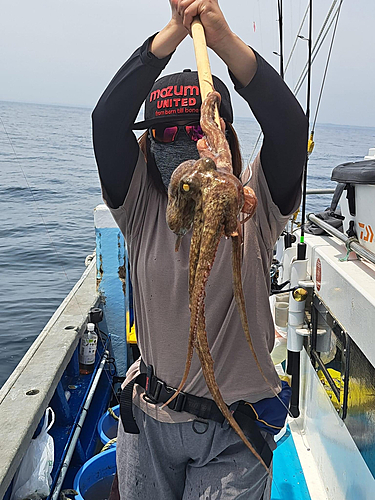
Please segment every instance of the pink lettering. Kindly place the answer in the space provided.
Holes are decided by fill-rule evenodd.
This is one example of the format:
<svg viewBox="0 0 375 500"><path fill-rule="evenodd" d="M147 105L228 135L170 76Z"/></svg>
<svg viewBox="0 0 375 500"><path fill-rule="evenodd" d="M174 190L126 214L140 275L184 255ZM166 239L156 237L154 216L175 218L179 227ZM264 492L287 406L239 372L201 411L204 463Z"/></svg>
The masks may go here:
<svg viewBox="0 0 375 500"><path fill-rule="evenodd" d="M184 96L188 95L188 90L190 94L190 95L194 95L194 91L195 91L195 95L199 95L199 87L197 86L193 86L189 85L191 86L185 86L184 89Z"/></svg>
<svg viewBox="0 0 375 500"><path fill-rule="evenodd" d="M154 91L150 94L150 102L154 100L159 98L160 96L160 90L158 89Z"/></svg>
<svg viewBox="0 0 375 500"><path fill-rule="evenodd" d="M180 85L180 89L178 92L177 87L175 84L174 89L174 94L177 95L183 95L183 91L184 89L182 85Z"/></svg>
<svg viewBox="0 0 375 500"><path fill-rule="evenodd" d="M172 99L167 99L163 101L162 102L162 106L163 108L167 108L172 106Z"/></svg>

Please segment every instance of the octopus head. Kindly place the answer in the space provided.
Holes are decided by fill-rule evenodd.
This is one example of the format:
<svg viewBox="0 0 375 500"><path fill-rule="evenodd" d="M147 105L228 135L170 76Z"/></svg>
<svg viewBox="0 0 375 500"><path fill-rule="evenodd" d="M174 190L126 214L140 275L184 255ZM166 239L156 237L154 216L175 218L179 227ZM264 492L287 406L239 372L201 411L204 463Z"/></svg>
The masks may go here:
<svg viewBox="0 0 375 500"><path fill-rule="evenodd" d="M195 160L189 160L180 164L175 170L172 175L168 189L168 201L166 215L166 220L169 227L179 238L178 242L187 232L192 226L194 218L195 208L195 200L190 196L188 196L182 186L185 184L184 180L190 176L196 162Z"/></svg>
<svg viewBox="0 0 375 500"><path fill-rule="evenodd" d="M169 194L169 199L175 201L178 208L181 212L185 211L187 206L194 208L196 203L199 203L205 183L205 179L213 172L216 172L216 166L214 160L207 158L201 158L193 163L189 161L182 164L175 170L171 180Z"/></svg>
<svg viewBox="0 0 375 500"><path fill-rule="evenodd" d="M213 159L209 158L200 158L200 159L196 161L196 168L202 172L206 172L214 170L218 170L217 169L216 165Z"/></svg>
<svg viewBox="0 0 375 500"><path fill-rule="evenodd" d="M200 203L202 182L206 174L217 169L213 160L206 158L202 158L196 161L192 160L186 161L179 165L173 173L171 179L168 190L168 200L166 216L167 223L169 227L178 237L176 248L178 250L181 239L192 227L197 204Z"/></svg>

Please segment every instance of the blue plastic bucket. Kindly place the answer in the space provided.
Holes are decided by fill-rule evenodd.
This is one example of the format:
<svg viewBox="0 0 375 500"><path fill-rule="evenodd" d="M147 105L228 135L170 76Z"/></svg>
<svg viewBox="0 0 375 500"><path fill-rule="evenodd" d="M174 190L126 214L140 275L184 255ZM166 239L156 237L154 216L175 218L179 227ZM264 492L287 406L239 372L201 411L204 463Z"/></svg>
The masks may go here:
<svg viewBox="0 0 375 500"><path fill-rule="evenodd" d="M110 415L108 411L100 418L97 428L99 436L102 443L105 444L110 440L117 437L118 420L116 420ZM119 417L120 410L119 405L112 407L113 412Z"/></svg>
<svg viewBox="0 0 375 500"><path fill-rule="evenodd" d="M75 477L73 484L73 488L79 493L75 496L75 500L100 500L108 498L110 493L111 488L114 475L116 471L116 448L109 448L109 449L96 455L86 462L80 469Z"/></svg>

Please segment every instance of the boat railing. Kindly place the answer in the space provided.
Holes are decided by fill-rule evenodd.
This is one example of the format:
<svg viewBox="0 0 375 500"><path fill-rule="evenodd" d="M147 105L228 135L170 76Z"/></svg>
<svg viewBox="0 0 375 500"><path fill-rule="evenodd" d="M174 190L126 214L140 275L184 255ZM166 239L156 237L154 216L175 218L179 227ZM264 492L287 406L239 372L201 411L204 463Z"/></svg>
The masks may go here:
<svg viewBox="0 0 375 500"><path fill-rule="evenodd" d="M322 189L307 189L306 194L307 192L307 195L326 194L333 194L335 191L335 189L329 188Z"/></svg>
<svg viewBox="0 0 375 500"><path fill-rule="evenodd" d="M365 258L371 262L375 264L375 254L362 246L356 238L349 238L348 236L313 214L309 214L307 217L309 221L317 225L322 229L332 236L336 237L344 243L350 251L354 251L358 255Z"/></svg>
<svg viewBox="0 0 375 500"><path fill-rule="evenodd" d="M2 452L0 458L0 499L4 496L21 461L29 445L35 431L77 346L82 332L86 326L87 318L87 310L98 305L100 297L97 291L96 282L96 261L94 257L81 277L53 315L20 362L0 391L0 441L2 445Z"/></svg>

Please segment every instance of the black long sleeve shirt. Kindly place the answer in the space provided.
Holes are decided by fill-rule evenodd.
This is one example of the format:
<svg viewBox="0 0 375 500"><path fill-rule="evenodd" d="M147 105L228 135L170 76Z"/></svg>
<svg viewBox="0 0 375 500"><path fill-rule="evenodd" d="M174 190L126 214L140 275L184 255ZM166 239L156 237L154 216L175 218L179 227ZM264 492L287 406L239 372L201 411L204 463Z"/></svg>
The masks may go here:
<svg viewBox="0 0 375 500"><path fill-rule="evenodd" d="M139 148L132 127L141 106L161 72L170 60L171 55L161 59L156 58L148 49L152 36L138 48L118 71L99 100L92 114L94 150L99 171L100 178L107 202L114 208L122 205L128 191L139 153ZM288 214L292 208L300 188L307 143L307 120L298 102L280 76L260 55L255 52L258 66L255 76L246 87L242 87L234 75L229 73L236 90L247 102L262 129L264 136L261 152L261 162L272 198L283 214Z"/></svg>

